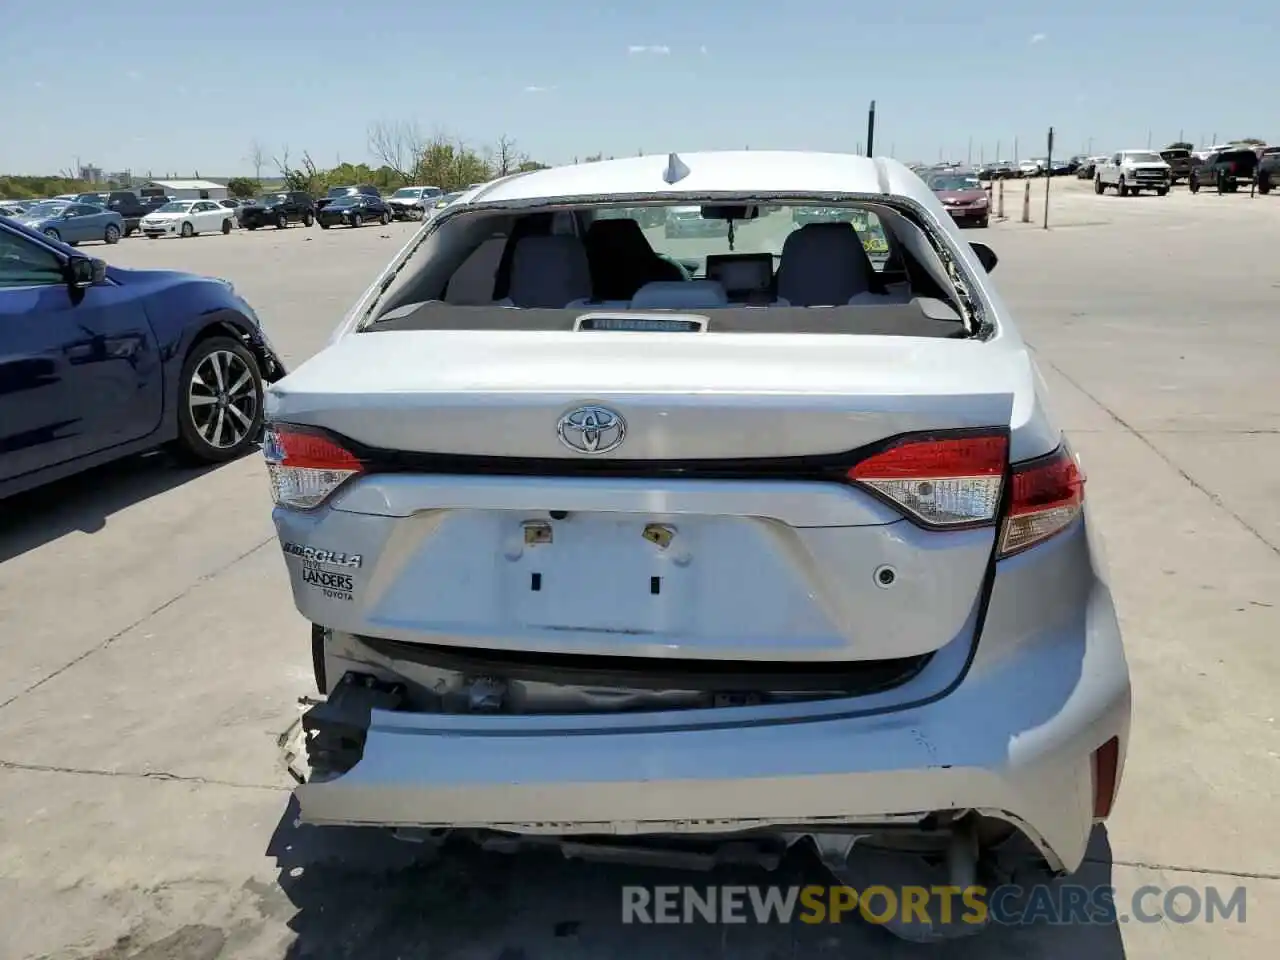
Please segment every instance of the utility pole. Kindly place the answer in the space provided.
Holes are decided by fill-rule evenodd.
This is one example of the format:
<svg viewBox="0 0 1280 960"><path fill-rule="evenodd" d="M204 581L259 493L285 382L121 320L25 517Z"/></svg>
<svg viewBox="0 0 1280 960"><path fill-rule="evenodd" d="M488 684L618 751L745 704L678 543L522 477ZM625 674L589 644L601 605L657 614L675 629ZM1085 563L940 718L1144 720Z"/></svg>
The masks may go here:
<svg viewBox="0 0 1280 960"><path fill-rule="evenodd" d="M1093 155L1093 138L1089 136L1088 143L1087 152L1089 155Z"/></svg>
<svg viewBox="0 0 1280 960"><path fill-rule="evenodd" d="M968 142L966 162L966 166L972 166L972 136L969 136Z"/></svg>
<svg viewBox="0 0 1280 960"><path fill-rule="evenodd" d="M872 100L869 107L868 118L866 144L866 156L874 156L874 149L873 151L874 138L876 104L875 100Z"/></svg>
<svg viewBox="0 0 1280 960"><path fill-rule="evenodd" d="M1152 141L1152 132L1149 128L1147 139L1147 147L1148 151L1151 147Z"/></svg>
<svg viewBox="0 0 1280 960"><path fill-rule="evenodd" d="M1016 166L1019 160L1018 139L1016 136L1013 143L1014 157L1013 161Z"/></svg>
<svg viewBox="0 0 1280 960"><path fill-rule="evenodd" d="M1001 141L997 140L995 154L995 162L1001 162Z"/></svg>

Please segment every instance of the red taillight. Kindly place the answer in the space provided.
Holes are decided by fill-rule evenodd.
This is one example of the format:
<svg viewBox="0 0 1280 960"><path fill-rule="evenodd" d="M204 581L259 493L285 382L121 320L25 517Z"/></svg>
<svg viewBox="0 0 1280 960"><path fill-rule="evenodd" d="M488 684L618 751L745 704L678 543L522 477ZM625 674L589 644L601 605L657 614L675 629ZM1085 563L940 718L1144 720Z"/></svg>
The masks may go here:
<svg viewBox="0 0 1280 960"><path fill-rule="evenodd" d="M1064 445L1048 456L1014 465L1012 470L1010 500L1001 535L1000 556L1005 557L1017 553L1043 541L1065 529L1080 513L1083 507L1085 477L1068 449Z"/></svg>
<svg viewBox="0 0 1280 960"><path fill-rule="evenodd" d="M1008 440L1004 433L957 435L916 435L899 438L884 450L863 460L848 471L848 479L888 501L926 527L949 528L994 522L996 517L1007 460Z"/></svg>
<svg viewBox="0 0 1280 960"><path fill-rule="evenodd" d="M1093 819L1104 820L1110 815L1117 794L1120 754L1118 737L1112 737L1092 754Z"/></svg>
<svg viewBox="0 0 1280 960"><path fill-rule="evenodd" d="M357 457L323 431L284 424L268 424L264 433L263 451L272 483L273 496L277 504L302 509L308 509L319 505L347 480L363 471L363 464Z"/></svg>

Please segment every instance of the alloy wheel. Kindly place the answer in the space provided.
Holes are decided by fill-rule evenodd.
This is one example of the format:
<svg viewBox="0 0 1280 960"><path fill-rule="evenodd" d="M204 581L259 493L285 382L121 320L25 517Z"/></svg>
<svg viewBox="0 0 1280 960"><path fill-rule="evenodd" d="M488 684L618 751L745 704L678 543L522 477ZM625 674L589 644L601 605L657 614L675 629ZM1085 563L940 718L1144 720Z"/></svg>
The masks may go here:
<svg viewBox="0 0 1280 960"><path fill-rule="evenodd" d="M252 372L242 358L229 350L217 350L208 354L195 368L188 387L188 402L192 422L200 436L209 446L220 450L235 447L244 440L256 419L259 401Z"/></svg>

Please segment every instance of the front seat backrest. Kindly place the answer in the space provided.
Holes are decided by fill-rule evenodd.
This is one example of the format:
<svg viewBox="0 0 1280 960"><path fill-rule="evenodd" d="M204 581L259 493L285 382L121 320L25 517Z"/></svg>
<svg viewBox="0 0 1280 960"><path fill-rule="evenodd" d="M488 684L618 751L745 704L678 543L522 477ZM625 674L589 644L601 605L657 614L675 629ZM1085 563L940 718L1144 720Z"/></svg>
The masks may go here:
<svg viewBox="0 0 1280 960"><path fill-rule="evenodd" d="M510 281L509 298L513 306L538 309L560 309L571 302L591 297L591 277L586 253L580 240L572 235L527 236L518 242L513 253Z"/></svg>
<svg viewBox="0 0 1280 960"><path fill-rule="evenodd" d="M878 290L874 271L858 234L848 222L830 222L805 225L789 234L784 244L777 273L777 296L795 306L830 306L847 304L855 295Z"/></svg>
<svg viewBox="0 0 1280 960"><path fill-rule="evenodd" d="M679 281L685 279L679 268L658 256L649 243L636 220L629 218L609 219L593 221L584 238L593 281L593 296L595 300L630 300L641 287L648 283L658 281Z"/></svg>

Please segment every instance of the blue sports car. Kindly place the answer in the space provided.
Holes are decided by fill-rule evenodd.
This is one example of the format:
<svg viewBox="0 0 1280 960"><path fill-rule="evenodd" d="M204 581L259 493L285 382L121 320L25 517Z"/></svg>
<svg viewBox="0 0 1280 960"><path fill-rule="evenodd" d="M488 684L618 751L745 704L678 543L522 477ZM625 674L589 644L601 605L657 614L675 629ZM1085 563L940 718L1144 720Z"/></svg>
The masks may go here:
<svg viewBox="0 0 1280 960"><path fill-rule="evenodd" d="M263 383L279 380L286 371L253 310L225 281L169 271L114 268L9 219L0 218L0 497L131 454L168 444L185 461L208 464L231 460L253 446L261 433Z"/></svg>
<svg viewBox="0 0 1280 960"><path fill-rule="evenodd" d="M102 241L109 244L117 243L123 234L125 226L122 216L118 212L95 205L74 202L56 201L47 201L26 208L18 218L18 222L52 239L73 245L86 241Z"/></svg>

